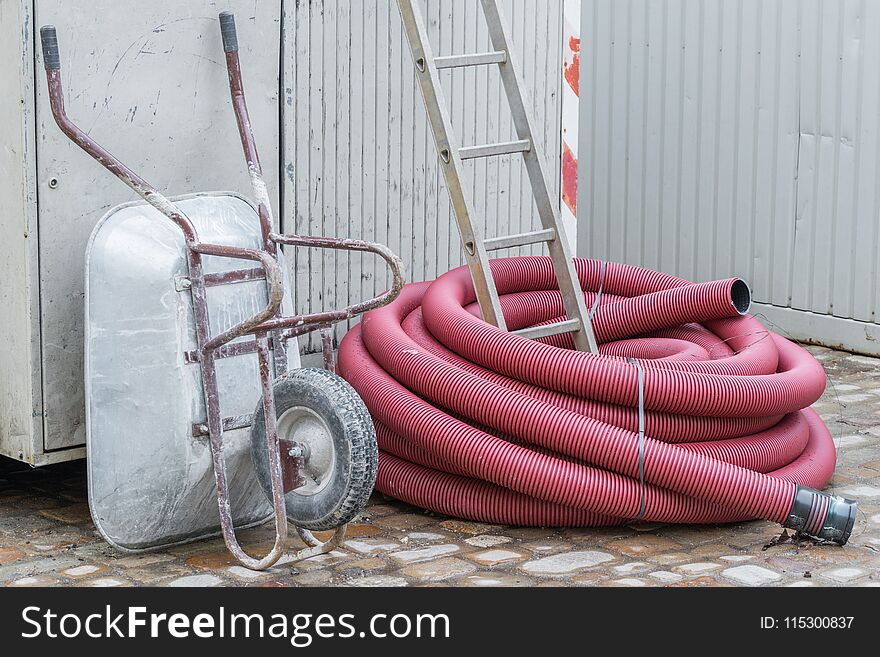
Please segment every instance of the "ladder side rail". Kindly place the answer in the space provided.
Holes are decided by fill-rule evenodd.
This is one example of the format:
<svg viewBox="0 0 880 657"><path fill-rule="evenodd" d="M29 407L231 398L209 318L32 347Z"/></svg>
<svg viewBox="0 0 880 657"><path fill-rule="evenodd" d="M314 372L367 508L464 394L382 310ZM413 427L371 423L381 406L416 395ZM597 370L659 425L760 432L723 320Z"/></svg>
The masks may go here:
<svg viewBox="0 0 880 657"><path fill-rule="evenodd" d="M398 0L402 20L416 70L416 75L427 112L454 213L462 241L465 257L471 273L478 303L485 321L507 331L506 325L489 263L488 254L472 221L473 207L462 185L459 173L463 165L455 138L442 87L423 17L414 0Z"/></svg>
<svg viewBox="0 0 880 657"><path fill-rule="evenodd" d="M530 141L531 147L523 156L542 226L556 231L556 239L547 243L553 263L564 304L569 319L578 319L582 329L572 334L577 350L598 353L598 348L590 322L582 290L579 285L568 243L556 206L551 197L545 164L533 135L532 122L526 107L522 92L524 88L517 59L508 38L509 28L496 0L481 0L492 46L497 51L506 51L507 62L499 65L499 71L509 103L518 139Z"/></svg>

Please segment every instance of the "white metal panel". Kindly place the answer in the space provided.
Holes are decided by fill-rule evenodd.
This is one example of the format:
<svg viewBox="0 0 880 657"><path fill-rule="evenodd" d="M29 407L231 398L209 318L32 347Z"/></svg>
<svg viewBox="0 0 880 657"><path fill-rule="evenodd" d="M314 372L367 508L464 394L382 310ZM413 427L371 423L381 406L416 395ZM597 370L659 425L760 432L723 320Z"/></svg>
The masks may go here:
<svg viewBox="0 0 880 657"><path fill-rule="evenodd" d="M281 17L278 3L255 3L239 0L147 3L124 0L36 0L35 24L55 23L58 33L68 113L97 140L159 188L173 194L226 188L248 194L250 186L232 111L217 20L219 10L236 10L242 49L241 58L257 142L261 144L268 185L277 194L279 169L276 146L279 140L279 77ZM58 130L51 117L41 63L37 61L36 109L38 201L40 230L40 283L45 435L46 450L84 443L82 368L83 352L83 268L85 245L92 228L109 207L134 199L134 194L83 153Z"/></svg>
<svg viewBox="0 0 880 657"><path fill-rule="evenodd" d="M368 0L356 4L341 0L284 3L283 196L284 230L373 239L384 242L404 258L408 281L427 280L463 263L459 240L424 109L414 77L412 59L403 34L395 0ZM538 3L528 0L509 0L501 5L506 11L525 78L530 110L543 128L544 151L554 175L552 194L558 197L561 117L562 0ZM297 280L296 306L299 311L337 306L384 291L389 284L384 264L366 255L348 256L298 250L293 257ZM539 226L524 169L518 155L466 163L473 175L471 191L487 237L533 229ZM454 124L463 146L512 139L513 130L497 72L487 67L442 72ZM427 0L423 6L434 49L441 55L489 50L489 39L477 0ZM517 252L541 252L537 245Z"/></svg>
<svg viewBox="0 0 880 657"><path fill-rule="evenodd" d="M26 0L0 1L0 76L5 90L0 97L0 237L2 244L0 251L0 341L0 453L34 464L40 461L42 436L40 416L41 403L39 350L38 291L33 283L36 279L37 224L35 211L34 136L28 128L33 118L33 19L30 2Z"/></svg>
<svg viewBox="0 0 880 657"><path fill-rule="evenodd" d="M877 284L880 230L880 0L705 0L629 0L584 0L582 7L579 216L579 254L654 267L697 280L737 275L748 279L759 307L788 322L797 336L869 351L880 350L869 337L853 341L852 324L837 324L850 342L835 339L833 322L793 321L791 313L776 314L772 306L865 323L864 336L874 335L880 288Z"/></svg>

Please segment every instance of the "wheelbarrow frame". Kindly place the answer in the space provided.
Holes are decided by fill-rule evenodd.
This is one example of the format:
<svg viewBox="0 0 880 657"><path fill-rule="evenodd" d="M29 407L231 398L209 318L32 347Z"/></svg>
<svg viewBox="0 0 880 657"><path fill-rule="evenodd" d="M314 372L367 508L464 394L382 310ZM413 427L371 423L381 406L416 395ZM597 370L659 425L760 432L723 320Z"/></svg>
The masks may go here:
<svg viewBox="0 0 880 657"><path fill-rule="evenodd" d="M402 261L385 245L359 240L276 233L267 190L247 110L233 15L224 11L220 19L232 103L259 216L263 248L255 249L201 242L192 222L177 206L78 127L65 112L56 29L50 25L40 29L51 111L60 129L83 150L181 229L184 236L188 276L177 284L190 289L198 349L182 354L186 362L199 364L207 421L193 425L192 435L209 437L222 535L229 550L242 565L258 571L275 565L285 550L288 526L284 494L302 485L303 458L292 445L278 438L272 374L279 378L288 372L286 341L316 330L321 333L324 368L335 371L332 343L332 326L387 304L397 297L403 286ZM221 416L216 360L256 351L258 359L276 535L272 549L260 559L246 554L237 539L231 511L230 493L223 453L223 431L248 426L247 418ZM338 310L287 316L280 311L285 290L278 245L374 253L386 262L393 276L392 287L383 294ZM260 279L267 281L267 303L264 310L211 336L206 290L213 286ZM326 543L319 540L306 529L295 528L308 547L293 556L294 561L330 551L344 538L345 526L341 526ZM253 261L260 266L223 274L208 274L203 271L204 255ZM232 342L247 335L255 336L252 341Z"/></svg>

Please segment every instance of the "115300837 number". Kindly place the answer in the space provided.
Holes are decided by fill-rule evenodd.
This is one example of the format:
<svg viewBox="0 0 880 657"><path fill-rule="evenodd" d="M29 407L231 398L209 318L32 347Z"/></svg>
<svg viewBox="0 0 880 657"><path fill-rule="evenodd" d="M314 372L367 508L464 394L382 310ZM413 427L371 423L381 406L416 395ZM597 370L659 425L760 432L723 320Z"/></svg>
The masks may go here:
<svg viewBox="0 0 880 657"><path fill-rule="evenodd" d="M792 616L783 618L783 624L786 629L849 629L852 625L854 618L853 616Z"/></svg>

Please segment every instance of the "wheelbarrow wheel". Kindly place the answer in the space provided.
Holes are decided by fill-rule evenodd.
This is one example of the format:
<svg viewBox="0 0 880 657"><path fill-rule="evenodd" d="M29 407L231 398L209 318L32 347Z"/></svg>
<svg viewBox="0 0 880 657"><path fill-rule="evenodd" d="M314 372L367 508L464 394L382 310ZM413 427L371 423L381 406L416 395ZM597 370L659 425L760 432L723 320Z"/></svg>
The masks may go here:
<svg viewBox="0 0 880 657"><path fill-rule="evenodd" d="M375 484L378 464L378 451L374 426L364 403L352 387L342 378L324 369L296 369L277 379L273 385L282 462L289 457L285 449L291 445L302 455L305 484L285 494L286 513L291 522L300 527L311 530L331 530L350 522L365 506ZM262 400L257 407L251 429L251 453L258 480L269 501L272 497L264 414Z"/></svg>

